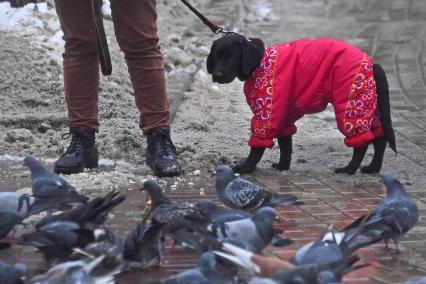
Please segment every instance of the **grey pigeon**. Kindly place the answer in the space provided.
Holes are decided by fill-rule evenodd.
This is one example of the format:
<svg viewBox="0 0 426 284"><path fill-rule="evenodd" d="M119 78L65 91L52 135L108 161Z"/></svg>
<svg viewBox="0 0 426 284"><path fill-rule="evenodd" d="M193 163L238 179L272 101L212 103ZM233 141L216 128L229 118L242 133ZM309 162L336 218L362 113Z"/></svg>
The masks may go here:
<svg viewBox="0 0 426 284"><path fill-rule="evenodd" d="M371 214L366 217L362 224L364 232L368 235L374 235L381 234L387 246L389 240L393 240L396 246L397 251L399 251L399 242L408 231L417 223L419 216L418 208L413 200L404 189L402 184L389 172L385 172L382 176L383 183L385 184L387 191L387 196L381 200Z"/></svg>
<svg viewBox="0 0 426 284"><path fill-rule="evenodd" d="M22 217L12 212L0 212L0 239L2 239L6 237L15 227L17 225L21 223L23 219Z"/></svg>
<svg viewBox="0 0 426 284"><path fill-rule="evenodd" d="M219 268L214 254L210 252L205 252L200 258L198 266L194 268L184 271L168 279L165 279L160 283L165 284L230 284L234 282L230 279L230 275L224 271L225 268Z"/></svg>
<svg viewBox="0 0 426 284"><path fill-rule="evenodd" d="M66 222L56 221L58 222L49 223L43 226L36 231L31 233L24 234L19 238L18 243L22 245L34 246L41 251L47 261L54 259L64 259L69 256L75 247L83 247L91 242L95 241L95 232L89 229L85 229L76 223L70 222Z"/></svg>
<svg viewBox="0 0 426 284"><path fill-rule="evenodd" d="M32 183L32 193L34 197L36 197L37 202L32 206L31 211L34 214L48 209L54 207L58 209L66 209L71 207L72 205L84 203L88 200L88 198L79 194L74 187L67 182L61 177L49 171L41 165L39 161L33 155L27 155L24 159L25 164L29 169L31 173Z"/></svg>
<svg viewBox="0 0 426 284"><path fill-rule="evenodd" d="M0 212L11 212L16 214L23 218L27 216L30 209L35 200L35 198L29 195L21 193L15 192L0 192Z"/></svg>
<svg viewBox="0 0 426 284"><path fill-rule="evenodd" d="M114 190L103 197L98 197L92 200L88 203L72 209L63 212L57 215L47 216L36 225L37 231L22 235L19 242L24 245L36 246L43 254L47 260L54 258L65 258L70 254L75 247L83 248L90 243L97 240L99 236L103 237L106 233L101 233L105 230L98 227L104 223L109 212L116 206L124 201L125 197Z"/></svg>
<svg viewBox="0 0 426 284"><path fill-rule="evenodd" d="M219 241L226 241L256 253L260 253L264 248L270 244L275 233L273 226L273 221L277 218L276 211L270 207L265 207L260 209L250 217L239 220L224 223L224 229L216 232L217 237Z"/></svg>
<svg viewBox="0 0 426 284"><path fill-rule="evenodd" d="M100 256L89 261L85 261L81 260L77 261L70 261L61 263L49 269L45 274L39 275L30 280L32 284L74 284L78 283L91 284L115 284L114 276L117 272L113 272L101 275L96 275L96 277L91 275L96 268L104 260L104 256Z"/></svg>
<svg viewBox="0 0 426 284"><path fill-rule="evenodd" d="M426 275L425 277L417 278L410 279L406 282L403 284L426 284Z"/></svg>
<svg viewBox="0 0 426 284"><path fill-rule="evenodd" d="M220 207L211 201L206 199L201 199L196 204L198 211L205 217L208 222L208 230L214 233L217 238L217 232L221 231L222 235L225 234L224 229L224 223L239 220L251 217L253 215L248 212L236 209L228 209ZM282 238L279 234L283 232L274 229L274 233L271 245L281 247L289 245L294 242L291 240Z"/></svg>
<svg viewBox="0 0 426 284"><path fill-rule="evenodd" d="M124 258L129 261L134 262L139 262L143 270L153 265L157 265L162 263L163 252L164 248L164 234L163 227L167 224L163 223L153 223L148 220L139 224L134 230L129 233L124 244Z"/></svg>
<svg viewBox="0 0 426 284"><path fill-rule="evenodd" d="M268 206L271 207L280 206L301 205L304 203L297 200L297 197L287 194L280 194L271 192L242 178L236 176L233 171L232 168L227 165L221 165L216 168L216 190L221 201L226 205L232 208L252 211L262 207Z"/></svg>
<svg viewBox="0 0 426 284"><path fill-rule="evenodd" d="M118 191L111 191L103 197L97 197L92 200L86 204L81 205L63 212L57 215L49 215L42 219L36 226L37 229L49 223L60 221L66 221L73 222L79 224L84 227L90 227L95 228L105 222L106 218L111 210L125 200L125 196L118 193Z"/></svg>
<svg viewBox="0 0 426 284"><path fill-rule="evenodd" d="M82 249L74 248L74 254L68 259L78 259L88 261L104 255L104 258L100 264L93 270L93 275L102 275L110 273L118 273L122 271L126 268L126 263L123 257L123 243L122 239L110 230L105 228L103 228L96 231L95 241L90 243Z"/></svg>
<svg viewBox="0 0 426 284"><path fill-rule="evenodd" d="M296 262L293 263L297 265L312 264L326 263L334 261L342 260L344 257L342 250L336 242L332 241L328 241L316 240L310 247L303 256Z"/></svg>
<svg viewBox="0 0 426 284"><path fill-rule="evenodd" d="M15 226L22 223L26 216L31 205L34 201L34 198L28 195L14 192L0 192L0 239L6 237L10 232L14 230ZM0 246L3 245L3 242Z"/></svg>
<svg viewBox="0 0 426 284"><path fill-rule="evenodd" d="M205 219L200 214L194 205L190 203L181 203L175 202L163 195L161 187L156 181L152 179L145 182L142 189L147 192L152 202L150 213L148 217L152 222L160 224L165 224L164 227L165 233L171 233L176 230L179 230L183 228L191 228L195 226L201 226L205 223Z"/></svg>
<svg viewBox="0 0 426 284"><path fill-rule="evenodd" d="M337 232L330 231L325 234L319 239L305 245L298 249L290 260L294 264L298 265L303 264L321 263L335 261L345 258L347 256L351 255L357 250L363 247L379 242L382 238L381 234L370 236L363 236L363 228L360 226L365 217L360 217L341 231Z"/></svg>
<svg viewBox="0 0 426 284"><path fill-rule="evenodd" d="M0 279L2 284L24 284L24 280L26 272L27 272L27 268L24 264L18 263L14 265L9 265L5 263L2 261L0 261Z"/></svg>

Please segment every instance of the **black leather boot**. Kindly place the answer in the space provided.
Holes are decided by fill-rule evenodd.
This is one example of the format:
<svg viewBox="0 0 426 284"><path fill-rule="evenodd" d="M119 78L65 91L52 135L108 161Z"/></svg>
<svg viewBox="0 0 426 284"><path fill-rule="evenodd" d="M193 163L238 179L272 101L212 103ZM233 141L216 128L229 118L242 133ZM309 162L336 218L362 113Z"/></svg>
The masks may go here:
<svg viewBox="0 0 426 284"><path fill-rule="evenodd" d="M155 175L160 177L171 176L178 176L181 172L181 168L176 156L176 150L172 142L170 137L170 133L169 129L159 128L150 131L147 135L147 143L146 160L147 164L153 171Z"/></svg>
<svg viewBox="0 0 426 284"><path fill-rule="evenodd" d="M79 128L70 129L70 133L63 135L64 140L66 135L71 135L72 138L69 146L65 153L54 163L54 172L58 174L60 173L65 174L71 174L83 172L84 168L94 168L98 166L98 152L95 143L95 130Z"/></svg>

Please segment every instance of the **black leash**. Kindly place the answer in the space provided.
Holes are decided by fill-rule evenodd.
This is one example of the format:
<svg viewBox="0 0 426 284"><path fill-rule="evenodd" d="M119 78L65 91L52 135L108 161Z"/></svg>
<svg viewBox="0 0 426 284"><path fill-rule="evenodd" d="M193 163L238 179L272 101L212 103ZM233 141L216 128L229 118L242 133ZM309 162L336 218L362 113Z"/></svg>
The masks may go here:
<svg viewBox="0 0 426 284"><path fill-rule="evenodd" d="M92 15L97 37L97 42L99 57L101 68L102 74L106 76L112 74L112 68L110 55L109 51L102 18L100 5L99 0L91 0L92 8Z"/></svg>
<svg viewBox="0 0 426 284"><path fill-rule="evenodd" d="M208 19L201 13L196 9L186 0L181 0L187 7L203 21L203 23L209 27L211 31L217 34L223 33L224 34L229 34L242 35L234 32L224 30L224 28L213 23Z"/></svg>

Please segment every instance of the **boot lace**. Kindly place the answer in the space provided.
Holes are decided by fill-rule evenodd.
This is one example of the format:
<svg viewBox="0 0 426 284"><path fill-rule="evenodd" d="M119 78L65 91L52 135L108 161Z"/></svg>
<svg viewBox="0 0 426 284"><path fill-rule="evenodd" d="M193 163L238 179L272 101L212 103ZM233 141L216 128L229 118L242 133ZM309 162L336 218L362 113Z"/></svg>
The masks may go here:
<svg viewBox="0 0 426 284"><path fill-rule="evenodd" d="M82 141L79 135L78 134L68 133L64 133L61 138L64 140L68 140L71 136L71 141L69 146L63 155L63 156L68 154L70 153L79 152L81 149L83 145L82 146Z"/></svg>

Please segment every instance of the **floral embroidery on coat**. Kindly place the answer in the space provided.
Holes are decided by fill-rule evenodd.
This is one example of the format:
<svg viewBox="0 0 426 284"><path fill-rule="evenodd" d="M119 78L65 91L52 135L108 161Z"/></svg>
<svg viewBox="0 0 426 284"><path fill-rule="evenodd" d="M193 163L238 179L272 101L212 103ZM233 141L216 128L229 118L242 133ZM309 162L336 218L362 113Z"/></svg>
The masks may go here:
<svg viewBox="0 0 426 284"><path fill-rule="evenodd" d="M379 114L377 108L377 100L376 83L374 78L373 63L371 57L364 53L364 57L361 63L359 72L356 76L352 85L346 107L345 122L345 136L348 138L360 135L361 134L381 127L381 123L379 118Z"/></svg>
<svg viewBox="0 0 426 284"><path fill-rule="evenodd" d="M252 133L261 138L267 138L271 125L272 103L274 71L277 60L277 46L272 46L265 49L265 54L261 63L260 68L256 69L252 76L256 78L254 84L251 85L247 91L248 95L246 97L247 102L251 109L254 115L251 122Z"/></svg>

